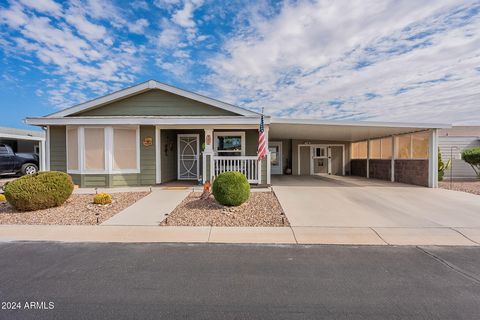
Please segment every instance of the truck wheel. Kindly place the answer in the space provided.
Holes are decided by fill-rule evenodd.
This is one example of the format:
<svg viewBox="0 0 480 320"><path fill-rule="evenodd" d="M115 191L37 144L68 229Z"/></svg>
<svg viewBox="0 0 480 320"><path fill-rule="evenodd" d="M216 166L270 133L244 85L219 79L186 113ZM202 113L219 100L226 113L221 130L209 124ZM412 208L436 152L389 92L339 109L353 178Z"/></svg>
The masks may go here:
<svg viewBox="0 0 480 320"><path fill-rule="evenodd" d="M34 164L28 163L23 165L21 171L22 175L30 175L38 172L38 167Z"/></svg>

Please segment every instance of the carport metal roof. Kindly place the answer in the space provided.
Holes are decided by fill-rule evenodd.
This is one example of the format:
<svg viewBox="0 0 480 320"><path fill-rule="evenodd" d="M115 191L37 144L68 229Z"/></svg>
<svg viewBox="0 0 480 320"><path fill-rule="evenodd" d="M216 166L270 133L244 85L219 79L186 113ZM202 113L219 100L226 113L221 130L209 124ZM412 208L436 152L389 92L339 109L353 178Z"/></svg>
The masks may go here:
<svg viewBox="0 0 480 320"><path fill-rule="evenodd" d="M331 141L357 141L367 139L383 137L393 135L430 129L451 128L450 124L420 123L384 122L350 121L327 121L303 119L271 118L269 137L271 139L309 139Z"/></svg>
<svg viewBox="0 0 480 320"><path fill-rule="evenodd" d="M0 127L0 140L1 138L10 139L29 140L40 141L44 141L45 139L45 133L42 131L25 130L19 129L14 128Z"/></svg>

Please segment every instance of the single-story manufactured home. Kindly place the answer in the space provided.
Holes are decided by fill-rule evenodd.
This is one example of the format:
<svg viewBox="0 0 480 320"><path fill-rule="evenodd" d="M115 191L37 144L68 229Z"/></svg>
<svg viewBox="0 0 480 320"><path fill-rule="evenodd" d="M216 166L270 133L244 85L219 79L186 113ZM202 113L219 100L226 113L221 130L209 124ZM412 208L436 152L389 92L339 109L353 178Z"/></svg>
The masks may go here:
<svg viewBox="0 0 480 320"><path fill-rule="evenodd" d="M154 185L179 180L210 181L223 171L242 171L252 185L271 185L271 175L352 175L431 187L437 187L437 129L451 127L441 124L303 120L264 117L266 140L269 152L260 162L257 158L258 133L261 114L152 80L139 84L43 117L32 117L25 119L28 124L42 126L46 131L46 162L47 170L65 171L71 175L75 183L83 187L104 187Z"/></svg>

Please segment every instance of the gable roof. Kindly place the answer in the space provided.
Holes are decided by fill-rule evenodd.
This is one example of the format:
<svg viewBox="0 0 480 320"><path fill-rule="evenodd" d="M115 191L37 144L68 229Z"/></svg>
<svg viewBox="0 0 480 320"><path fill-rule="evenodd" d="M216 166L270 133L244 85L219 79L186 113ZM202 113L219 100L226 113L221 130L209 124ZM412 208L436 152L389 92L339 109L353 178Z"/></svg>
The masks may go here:
<svg viewBox="0 0 480 320"><path fill-rule="evenodd" d="M134 86L124 89L115 92L89 101L45 116L48 118L54 118L70 116L80 112L97 108L109 103L124 99L131 96L154 89L158 89L180 96L200 102L244 116L260 116L260 114L246 109L211 98L159 82L155 80L150 80Z"/></svg>

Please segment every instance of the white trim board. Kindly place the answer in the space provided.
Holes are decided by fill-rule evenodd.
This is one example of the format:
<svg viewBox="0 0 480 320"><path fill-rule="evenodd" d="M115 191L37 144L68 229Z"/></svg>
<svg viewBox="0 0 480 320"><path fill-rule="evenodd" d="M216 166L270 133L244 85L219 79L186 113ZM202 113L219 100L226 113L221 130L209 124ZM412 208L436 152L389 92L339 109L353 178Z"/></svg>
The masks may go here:
<svg viewBox="0 0 480 320"><path fill-rule="evenodd" d="M372 127L382 127L405 128L423 128L427 129L436 128L452 128L451 124L427 123L384 122L366 121L339 121L341 120L328 121L312 119L304 119L282 118L271 118L271 124L282 124L305 125L314 125L337 126L349 126Z"/></svg>
<svg viewBox="0 0 480 320"><path fill-rule="evenodd" d="M126 124L135 125L170 125L174 126L185 125L199 126L204 125L215 126L217 129L217 125L255 125L258 129L259 121L259 117L183 117L144 117L140 116L136 117L127 117L119 116L117 117L73 117L59 118L43 117L27 118L26 123L33 125L122 125ZM269 124L269 119L265 118L265 123Z"/></svg>
<svg viewBox="0 0 480 320"><path fill-rule="evenodd" d="M197 101L203 103L244 116L260 116L260 114L246 109L198 94L159 82L155 80L150 80L134 86L124 89L115 92L89 101L63 110L58 112L47 115L48 118L55 117L65 117L80 112L89 110L138 94L151 90L156 89L162 90L173 94Z"/></svg>

